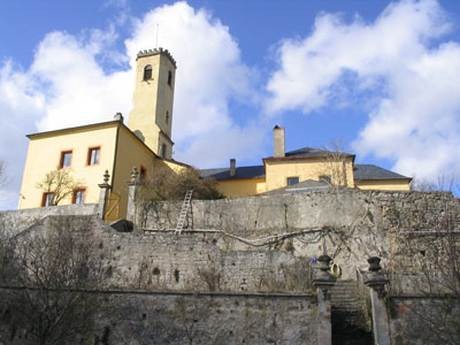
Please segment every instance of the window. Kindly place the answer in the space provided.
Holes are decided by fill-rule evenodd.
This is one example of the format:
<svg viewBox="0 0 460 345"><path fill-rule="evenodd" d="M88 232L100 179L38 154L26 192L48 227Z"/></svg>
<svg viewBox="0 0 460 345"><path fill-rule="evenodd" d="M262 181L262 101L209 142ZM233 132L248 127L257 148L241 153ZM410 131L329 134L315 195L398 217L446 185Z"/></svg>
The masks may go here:
<svg viewBox="0 0 460 345"><path fill-rule="evenodd" d="M100 147L94 147L88 149L87 161L87 165L95 165L99 164L100 158Z"/></svg>
<svg viewBox="0 0 460 345"><path fill-rule="evenodd" d="M54 198L55 194L52 192L44 192L42 196L42 201L41 206L44 207L54 206Z"/></svg>
<svg viewBox="0 0 460 345"><path fill-rule="evenodd" d="M172 86L172 72L170 71L168 71L168 81L167 81L169 86Z"/></svg>
<svg viewBox="0 0 460 345"><path fill-rule="evenodd" d="M72 151L62 151L61 154L59 168L65 168L70 167L72 159Z"/></svg>
<svg viewBox="0 0 460 345"><path fill-rule="evenodd" d="M161 157L165 158L166 157L166 153L167 149L166 144L162 144L161 147Z"/></svg>
<svg viewBox="0 0 460 345"><path fill-rule="evenodd" d="M169 122L169 111L166 111L165 121L167 125Z"/></svg>
<svg viewBox="0 0 460 345"><path fill-rule="evenodd" d="M144 69L143 80L148 80L152 79L152 66L150 65L146 65Z"/></svg>
<svg viewBox="0 0 460 345"><path fill-rule="evenodd" d="M81 205L84 203L85 191L87 191L83 188L79 188L79 189L74 190L72 197L72 203L75 204Z"/></svg>
<svg viewBox="0 0 460 345"><path fill-rule="evenodd" d="M299 183L299 177L288 177L287 180L287 185L289 186L294 185Z"/></svg>

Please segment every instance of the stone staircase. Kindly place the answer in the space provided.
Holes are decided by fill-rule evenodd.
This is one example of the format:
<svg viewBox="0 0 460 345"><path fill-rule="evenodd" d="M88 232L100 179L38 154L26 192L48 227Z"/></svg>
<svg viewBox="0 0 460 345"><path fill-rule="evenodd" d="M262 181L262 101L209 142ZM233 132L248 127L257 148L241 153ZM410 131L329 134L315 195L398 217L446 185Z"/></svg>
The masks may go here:
<svg viewBox="0 0 460 345"><path fill-rule="evenodd" d="M369 324L369 319L367 315L366 302L364 297L360 296L357 282L352 280L337 280L336 284L331 290L331 304L332 308L331 312L332 330L332 345L373 345L372 333Z"/></svg>

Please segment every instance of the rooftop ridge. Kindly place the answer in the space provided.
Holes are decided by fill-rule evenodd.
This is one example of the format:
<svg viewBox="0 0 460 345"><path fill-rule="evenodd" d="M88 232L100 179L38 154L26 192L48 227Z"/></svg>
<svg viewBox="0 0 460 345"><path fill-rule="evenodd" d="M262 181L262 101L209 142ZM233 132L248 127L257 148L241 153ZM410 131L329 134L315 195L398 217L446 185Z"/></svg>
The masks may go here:
<svg viewBox="0 0 460 345"><path fill-rule="evenodd" d="M158 48L144 50L140 50L137 55L136 60L142 57L153 56L153 55L162 54L166 55L170 60L173 64L176 69L177 67L176 62L172 55L169 51L170 50L166 49L160 47Z"/></svg>

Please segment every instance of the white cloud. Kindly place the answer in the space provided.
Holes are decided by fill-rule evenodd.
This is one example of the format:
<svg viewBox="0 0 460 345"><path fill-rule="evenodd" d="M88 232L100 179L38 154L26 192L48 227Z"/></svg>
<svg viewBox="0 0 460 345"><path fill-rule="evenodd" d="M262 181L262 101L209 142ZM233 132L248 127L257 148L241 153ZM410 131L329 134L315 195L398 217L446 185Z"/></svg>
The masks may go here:
<svg viewBox="0 0 460 345"><path fill-rule="evenodd" d="M31 132L35 129L34 122L43 115L44 109L44 99L42 95L36 91L36 86L33 79L30 78L28 74L22 71L9 60L0 65L0 116L1 120L0 133L0 158L5 164L6 186L0 186L0 209L5 208L14 208L17 204L19 182L22 176L22 168L25 157L27 142L24 136L27 132Z"/></svg>
<svg viewBox="0 0 460 345"><path fill-rule="evenodd" d="M449 20L437 2L433 0L419 1L403 1L389 5L373 23L366 23L358 17L352 23L345 23L339 15L324 14L318 17L312 35L300 40L289 39L282 42L278 49L279 65L266 86L270 95L266 102L267 109L273 113L295 109L299 109L307 113L340 100L342 88L359 90L365 97L376 98L377 107L369 112L369 120L354 144L360 154L371 153L377 157L395 160L394 168L402 173L413 174L420 178L434 180L437 176L460 171L460 152L457 148L460 140L460 99L457 92L460 81L460 46L456 43L436 44L449 29ZM353 78L343 78L351 74Z"/></svg>
<svg viewBox="0 0 460 345"><path fill-rule="evenodd" d="M175 95L173 131L177 144L176 150L178 158L207 165L214 164L232 155L242 156L251 154L249 147L256 148L256 141L260 138L256 134L248 133L250 127L245 128L244 133L234 122L229 111L229 103L230 99L249 95L249 69L241 62L239 46L229 32L229 29L203 9L197 11L183 1L170 6L162 6L150 12L135 24L135 30L132 38L126 41L128 55L134 57L139 50L154 45L158 29L158 41L160 46L168 47L178 64ZM222 145L214 146L211 153L208 145L218 140ZM246 148L239 143L247 143Z"/></svg>
<svg viewBox="0 0 460 345"><path fill-rule="evenodd" d="M38 46L31 66L23 72L11 63L4 63L0 76L0 111L9 117L8 125L0 128L0 159L5 160L13 177L8 193L19 189L26 147L25 132L41 131L109 120L118 110L128 115L130 110L134 78L135 56L140 49L154 48L157 24L159 25L159 44L171 51L178 64L176 79L173 138L176 143L176 158L203 166L207 166L224 161L231 156L245 158L260 147L261 137L255 127L248 123L243 127L236 125L229 111L229 103L234 98L243 96L250 97L249 69L242 63L238 45L227 27L205 10L196 10L183 1L154 9L141 18L129 18L134 22L131 34L125 42L125 52L116 51L114 44L118 38L116 27L110 27L106 30L85 30L79 37L63 32L54 32L47 34ZM7 151L14 145L14 155ZM12 207L15 203L8 201L8 206Z"/></svg>
<svg viewBox="0 0 460 345"><path fill-rule="evenodd" d="M88 39L83 40L62 32L54 32L47 35L41 42L35 55L33 64L30 69L30 74L40 82L40 91L44 93L46 101L45 106L45 115L38 123L38 130L47 130L103 121L111 119L117 111L126 111L130 108L133 76L131 72L122 70L110 73L105 72L98 58L107 55L105 51L113 40L113 32L104 33L99 31L93 31Z"/></svg>

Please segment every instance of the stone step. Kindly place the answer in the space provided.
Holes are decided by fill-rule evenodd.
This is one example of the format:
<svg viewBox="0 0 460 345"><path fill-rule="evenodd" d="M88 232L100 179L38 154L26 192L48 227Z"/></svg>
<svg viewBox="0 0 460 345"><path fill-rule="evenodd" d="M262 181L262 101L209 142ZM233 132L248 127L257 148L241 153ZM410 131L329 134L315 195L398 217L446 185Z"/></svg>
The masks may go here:
<svg viewBox="0 0 460 345"><path fill-rule="evenodd" d="M333 309L337 311L344 312L356 313L358 314L362 313L365 308L365 301L360 298L356 282L351 280L338 280L330 292L331 296L331 304Z"/></svg>

